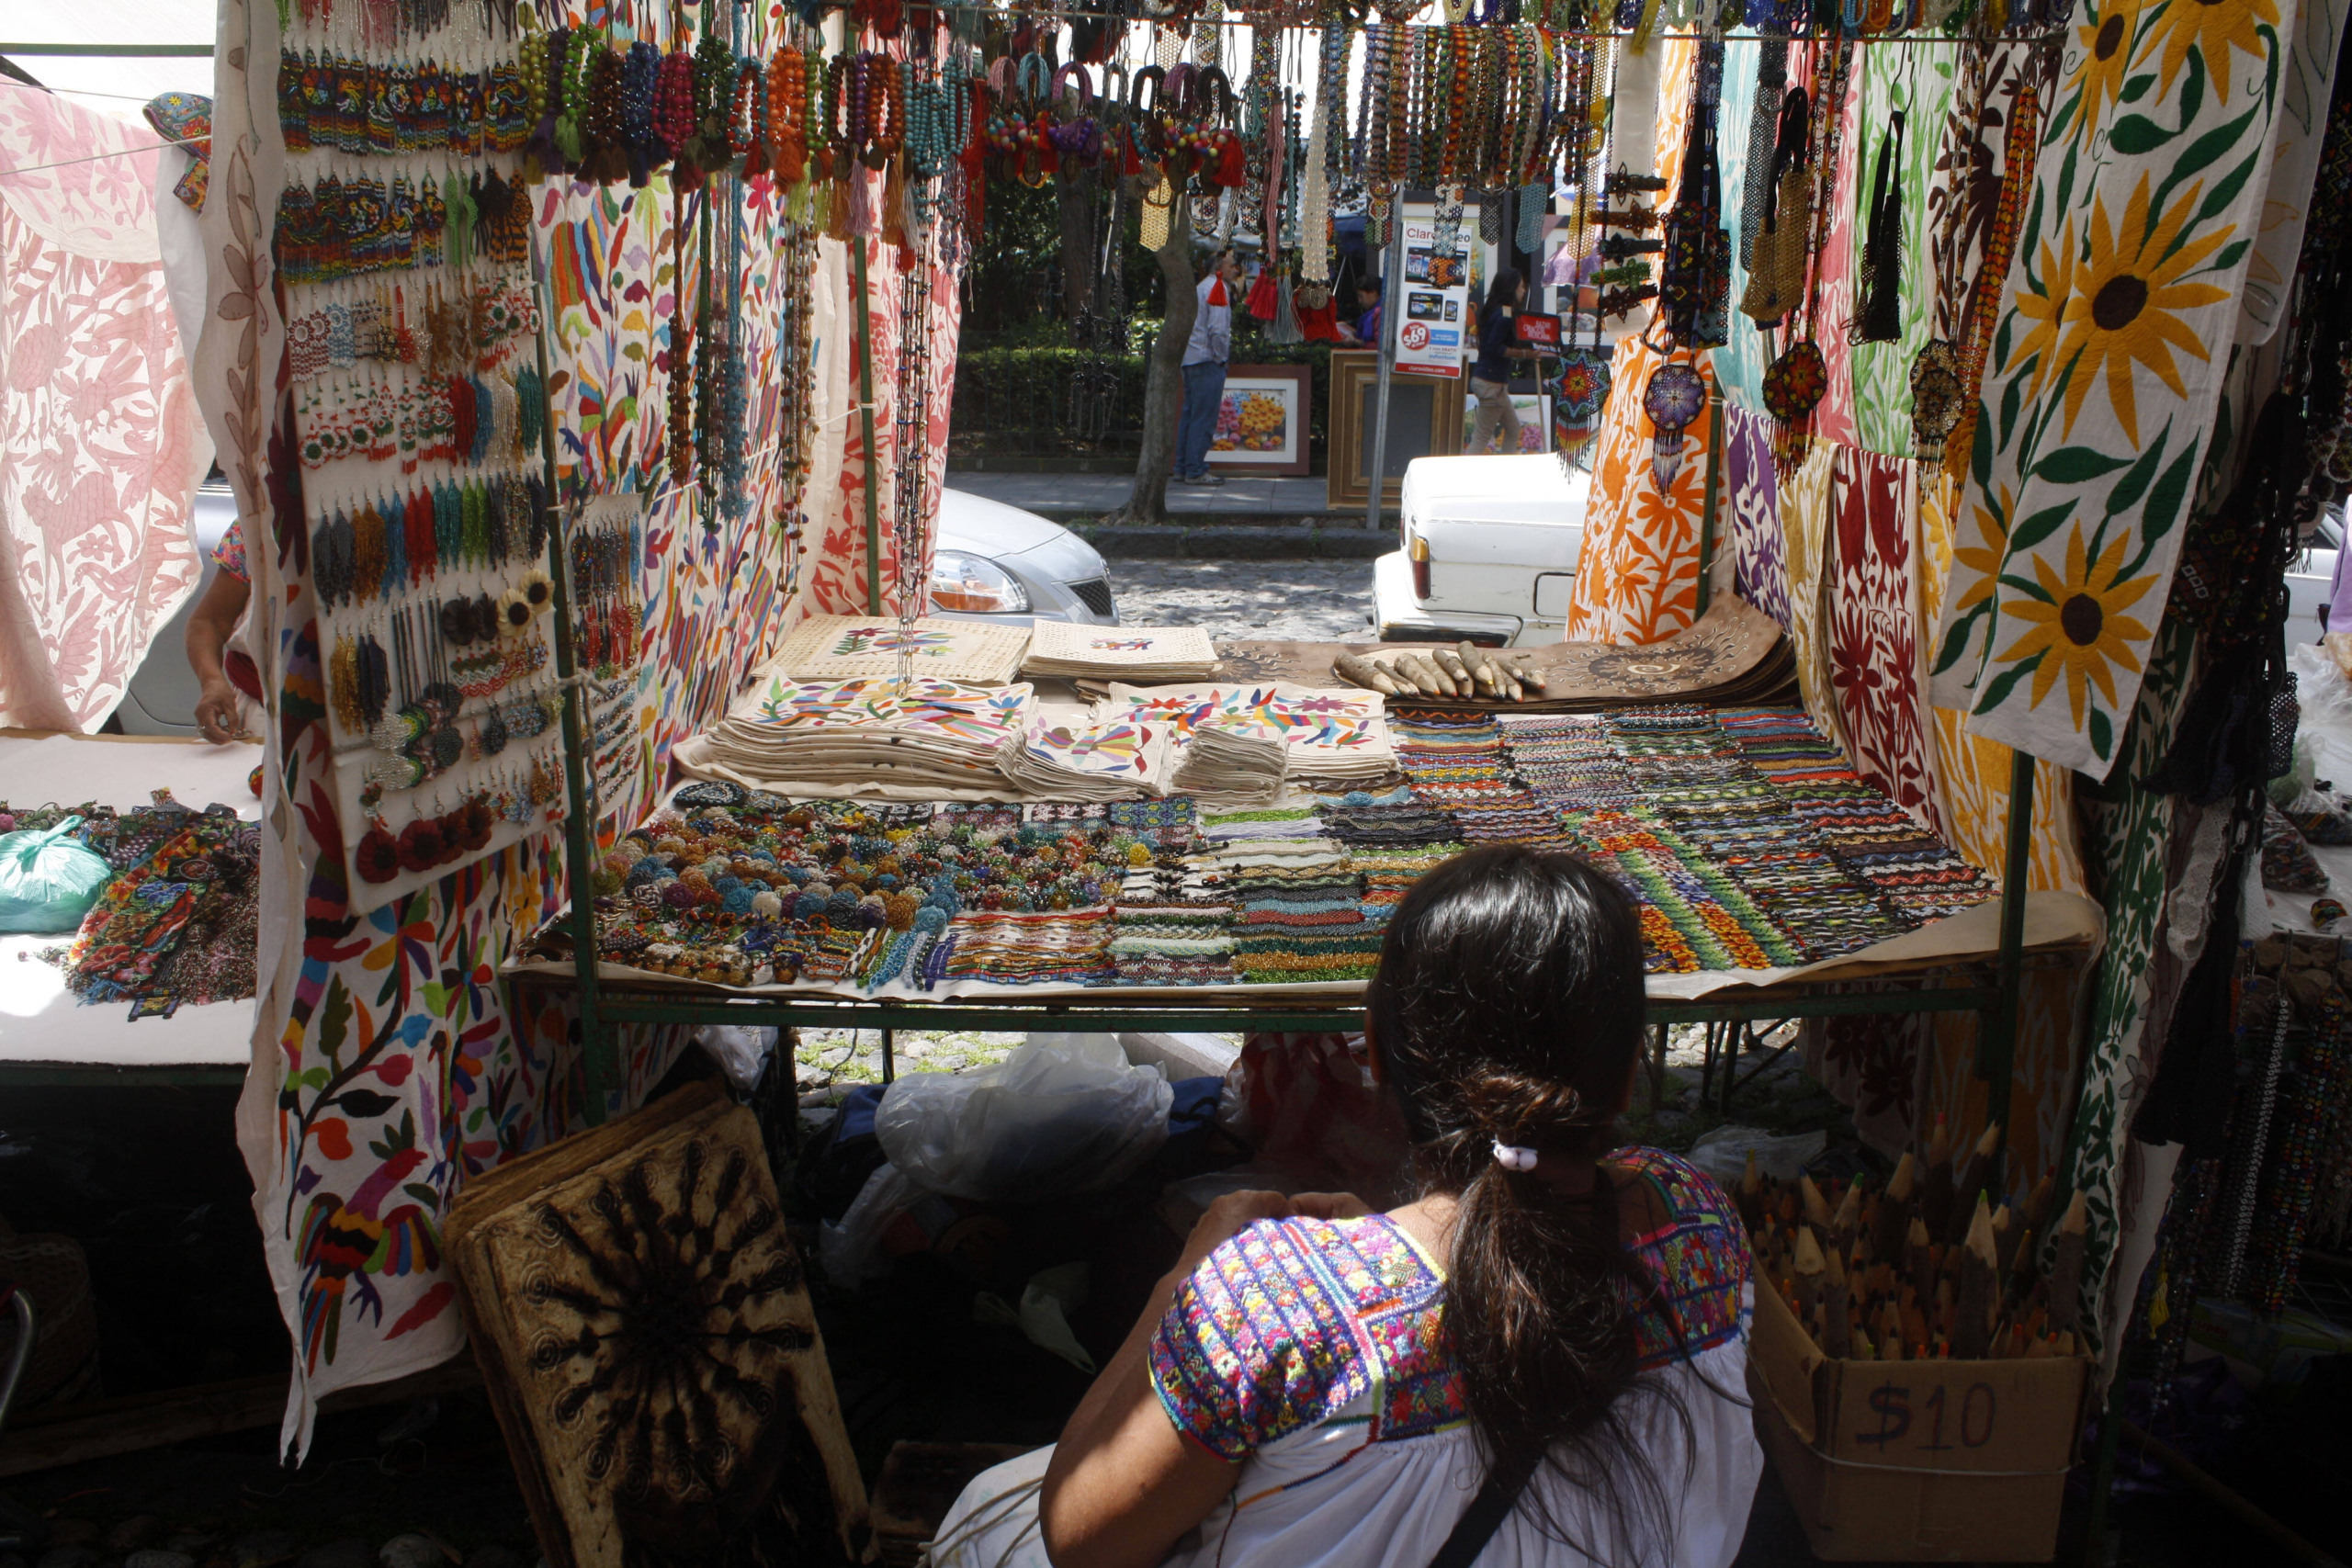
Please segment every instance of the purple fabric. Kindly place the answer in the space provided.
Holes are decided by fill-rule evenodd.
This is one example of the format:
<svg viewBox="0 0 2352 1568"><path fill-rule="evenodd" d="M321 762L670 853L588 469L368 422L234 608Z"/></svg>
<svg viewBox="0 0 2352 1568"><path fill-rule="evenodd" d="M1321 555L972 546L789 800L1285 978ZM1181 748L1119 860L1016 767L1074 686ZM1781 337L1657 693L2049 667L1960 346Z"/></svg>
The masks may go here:
<svg viewBox="0 0 2352 1568"><path fill-rule="evenodd" d="M1732 400L1724 403L1726 488L1730 513L1729 533L1734 563L1736 591L1747 602L1770 615L1787 631L1792 626L1792 610L1769 420Z"/></svg>

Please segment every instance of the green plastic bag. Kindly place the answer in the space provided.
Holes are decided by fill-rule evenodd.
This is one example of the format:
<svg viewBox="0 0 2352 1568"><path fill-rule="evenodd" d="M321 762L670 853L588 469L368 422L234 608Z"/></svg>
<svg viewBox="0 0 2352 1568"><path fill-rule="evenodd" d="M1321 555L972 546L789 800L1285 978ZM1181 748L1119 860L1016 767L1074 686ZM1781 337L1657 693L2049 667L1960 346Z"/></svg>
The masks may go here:
<svg viewBox="0 0 2352 1568"><path fill-rule="evenodd" d="M83 820L79 816L68 818L51 829L21 830L0 835L0 934L70 934L76 931L113 874L107 862L71 837Z"/></svg>

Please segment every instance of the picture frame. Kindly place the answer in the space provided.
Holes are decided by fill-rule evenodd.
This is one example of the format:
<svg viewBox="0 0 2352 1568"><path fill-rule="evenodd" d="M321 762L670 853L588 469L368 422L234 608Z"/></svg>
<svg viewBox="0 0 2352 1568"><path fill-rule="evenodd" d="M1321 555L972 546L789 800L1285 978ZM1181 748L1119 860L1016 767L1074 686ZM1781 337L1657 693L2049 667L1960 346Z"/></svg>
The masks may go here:
<svg viewBox="0 0 2352 1568"><path fill-rule="evenodd" d="M1330 356L1330 405L1327 416L1328 448L1327 507L1340 511L1363 508L1370 501L1370 467L1378 378L1378 355L1371 351L1334 351ZM1385 455L1385 505L1399 501L1403 470L1415 457L1458 455L1464 442L1464 380L1397 374L1392 378L1388 445Z"/></svg>
<svg viewBox="0 0 2352 1568"><path fill-rule="evenodd" d="M1212 471L1274 477L1300 477L1309 472L1311 458L1308 433L1311 424L1312 367L1306 365L1234 365L1228 369L1218 423L1206 459Z"/></svg>

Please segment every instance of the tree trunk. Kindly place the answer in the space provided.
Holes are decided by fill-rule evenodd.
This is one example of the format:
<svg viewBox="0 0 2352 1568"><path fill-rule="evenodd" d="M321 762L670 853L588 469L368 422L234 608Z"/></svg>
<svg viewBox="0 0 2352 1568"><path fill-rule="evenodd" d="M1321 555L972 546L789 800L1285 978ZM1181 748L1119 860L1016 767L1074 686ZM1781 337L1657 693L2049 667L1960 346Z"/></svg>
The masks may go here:
<svg viewBox="0 0 2352 1568"><path fill-rule="evenodd" d="M1065 319L1074 332L1091 304L1097 260L1093 254L1095 186L1091 174L1062 174L1057 175L1056 186L1060 232Z"/></svg>
<svg viewBox="0 0 2352 1568"><path fill-rule="evenodd" d="M1135 482L1127 503L1106 521L1120 524L1163 524L1170 521L1164 494L1173 468L1178 420L1182 396L1182 357L1195 321L1197 303L1192 255L1192 228L1184 186L1179 186L1171 203L1170 230L1165 243L1155 254L1164 277L1166 300L1163 320L1148 363L1142 433Z"/></svg>

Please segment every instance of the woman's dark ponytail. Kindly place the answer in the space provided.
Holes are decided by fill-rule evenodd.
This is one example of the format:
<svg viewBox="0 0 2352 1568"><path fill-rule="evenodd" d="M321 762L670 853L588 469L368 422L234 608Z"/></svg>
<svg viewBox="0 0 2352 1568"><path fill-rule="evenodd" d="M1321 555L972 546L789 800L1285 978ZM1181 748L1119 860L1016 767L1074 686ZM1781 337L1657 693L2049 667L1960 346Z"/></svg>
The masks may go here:
<svg viewBox="0 0 2352 1568"><path fill-rule="evenodd" d="M1469 1416L1497 1472L1514 1483L1547 1463L1603 1501L1617 1543L1577 1543L1597 1561L1621 1562L1633 1542L1657 1542L1669 1511L1659 1478L1622 1438L1624 1398L1637 1382L1636 1308L1657 1287L1621 1240L1617 1190L1591 1166L1621 1141L1615 1112L1642 1052L1644 954L1635 907L1616 884L1576 857L1499 844L1460 855L1418 883L1395 914L1367 999L1373 1045L1401 1097L1427 1190L1459 1194L1443 1320ZM1497 1145L1535 1152L1534 1168L1514 1171L1498 1159Z"/></svg>

